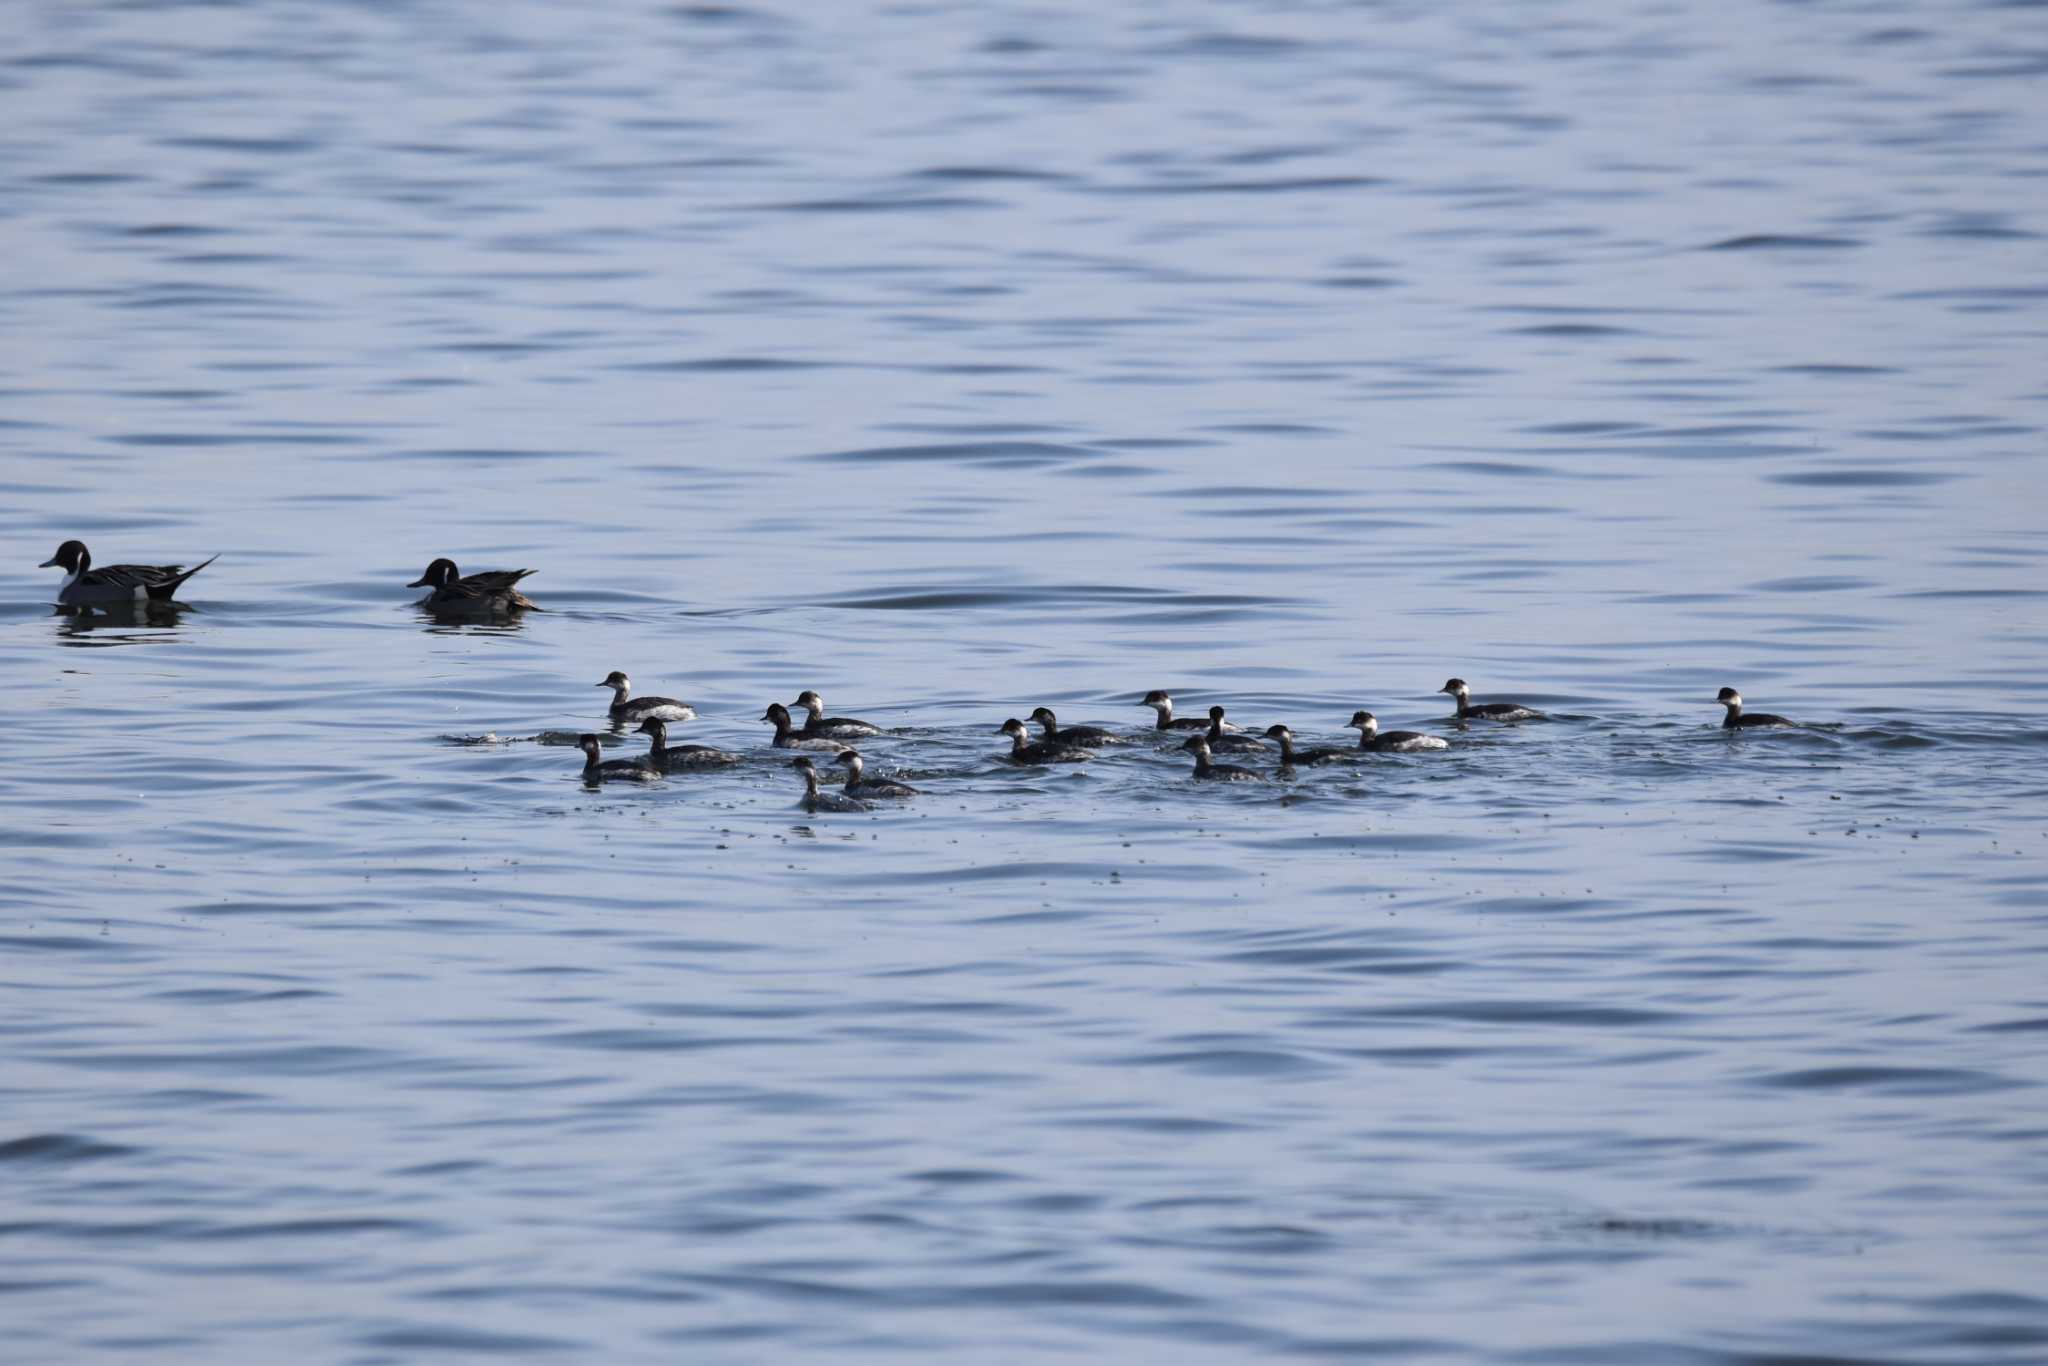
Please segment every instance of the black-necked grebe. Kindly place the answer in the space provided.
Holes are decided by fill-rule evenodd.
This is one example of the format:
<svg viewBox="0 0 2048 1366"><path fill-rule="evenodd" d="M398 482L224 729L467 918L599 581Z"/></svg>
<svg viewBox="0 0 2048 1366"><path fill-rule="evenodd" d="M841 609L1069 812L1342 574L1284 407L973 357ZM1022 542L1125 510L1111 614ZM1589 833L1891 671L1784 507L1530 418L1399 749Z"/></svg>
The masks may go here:
<svg viewBox="0 0 2048 1366"><path fill-rule="evenodd" d="M1361 731L1358 749L1385 752L1408 752L1449 749L1449 742L1442 738L1414 731L1400 730L1379 733L1376 717L1370 711L1355 711L1347 726Z"/></svg>
<svg viewBox="0 0 2048 1366"><path fill-rule="evenodd" d="M1174 701L1165 690L1154 689L1147 694L1140 705L1152 708L1156 714L1156 730L1207 730L1210 724L1205 718L1195 717L1176 718L1173 714ZM1225 725L1227 730L1235 730L1237 727Z"/></svg>
<svg viewBox="0 0 2048 1366"><path fill-rule="evenodd" d="M1779 715L1764 713L1744 713L1743 708L1743 699L1737 690L1724 686L1719 692L1717 700L1727 709L1721 728L1729 729L1780 727L1796 727L1797 723Z"/></svg>
<svg viewBox="0 0 2048 1366"><path fill-rule="evenodd" d="M1538 718L1543 714L1519 703L1501 702L1473 706L1469 701L1470 691L1465 681L1455 677L1448 680L1438 691L1455 696L1457 704L1457 714L1460 720L1483 719L1501 721L1511 721Z"/></svg>
<svg viewBox="0 0 2048 1366"><path fill-rule="evenodd" d="M842 789L847 795L860 798L904 799L918 795L919 790L904 783L888 779L867 779L863 777L864 759L856 750L848 749L839 753L833 761L847 768L848 777Z"/></svg>
<svg viewBox="0 0 2048 1366"><path fill-rule="evenodd" d="M1044 740L1056 744L1073 746L1112 745L1129 743L1126 738L1099 727L1085 726L1061 727L1054 712L1048 707L1038 706L1030 714L1030 720L1042 727Z"/></svg>
<svg viewBox="0 0 2048 1366"><path fill-rule="evenodd" d="M647 760L652 766L665 770L727 766L740 763L740 755L709 746L697 744L667 745L668 722L658 717L647 717L636 730L652 737Z"/></svg>
<svg viewBox="0 0 2048 1366"><path fill-rule="evenodd" d="M67 606L107 606L170 601L180 585L212 563L217 555L187 570L178 565L156 566L120 565L92 568L89 550L81 540L64 541L52 557L37 567L62 567L69 575L59 590L58 603Z"/></svg>
<svg viewBox="0 0 2048 1366"><path fill-rule="evenodd" d="M798 803L801 808L810 812L826 811L839 812L865 811L871 808L867 802L837 790L821 790L817 771L813 760L807 756L801 756L790 762L805 781L806 791Z"/></svg>
<svg viewBox="0 0 2048 1366"><path fill-rule="evenodd" d="M1028 741L1028 729L1015 717L1005 721L996 733L1008 736L1012 739L1012 749L1006 757L1010 762L1020 765L1040 765L1059 762L1082 762L1097 757L1095 752L1080 746L1052 740Z"/></svg>
<svg viewBox="0 0 2048 1366"><path fill-rule="evenodd" d="M1266 730L1265 735L1279 744L1281 755L1279 765L1281 769L1332 763L1357 762L1359 753L1356 748L1314 748L1299 750L1294 748L1292 730L1283 724L1274 724Z"/></svg>
<svg viewBox="0 0 2048 1366"><path fill-rule="evenodd" d="M1187 739L1180 747L1195 754L1194 777L1199 780L1240 782L1265 781L1265 775L1240 766L1212 762L1209 738L1203 734Z"/></svg>
<svg viewBox="0 0 2048 1366"><path fill-rule="evenodd" d="M595 734L586 733L579 736L577 743L587 759L581 774L587 782L622 780L643 782L658 779L661 774L641 760L600 760L600 742Z"/></svg>
<svg viewBox="0 0 2048 1366"><path fill-rule="evenodd" d="M759 719L773 723L775 732L772 743L775 748L822 751L836 753L845 746L843 740L825 735L809 736L794 728L789 710L779 703L771 703Z"/></svg>
<svg viewBox="0 0 2048 1366"><path fill-rule="evenodd" d="M691 705L673 698L656 696L631 697L631 682L624 672L615 670L594 686L611 688L614 695L608 711L613 720L620 723L637 722L651 717L674 723L695 719L697 714Z"/></svg>
<svg viewBox="0 0 2048 1366"><path fill-rule="evenodd" d="M1237 729L1225 721L1225 708L1216 704L1208 709L1209 727L1206 736L1210 750L1215 753L1264 753L1267 747L1262 740L1248 734L1231 733Z"/></svg>
<svg viewBox="0 0 2048 1366"><path fill-rule="evenodd" d="M851 717L827 717L821 695L817 691L806 689L789 705L806 709L807 718L800 732L807 737L834 736L848 737L881 734L881 728L871 723Z"/></svg>

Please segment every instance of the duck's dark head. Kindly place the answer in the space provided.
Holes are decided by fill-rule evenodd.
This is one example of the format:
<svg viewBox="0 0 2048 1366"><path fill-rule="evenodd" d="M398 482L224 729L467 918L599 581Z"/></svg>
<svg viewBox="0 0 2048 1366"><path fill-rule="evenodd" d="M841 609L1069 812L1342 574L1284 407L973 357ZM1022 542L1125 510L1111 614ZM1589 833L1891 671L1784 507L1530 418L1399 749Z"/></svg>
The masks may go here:
<svg viewBox="0 0 2048 1366"><path fill-rule="evenodd" d="M1462 696L1469 693L1469 688L1466 682L1460 678L1452 677L1438 691L1442 693L1457 696Z"/></svg>
<svg viewBox="0 0 2048 1366"><path fill-rule="evenodd" d="M1155 689L1148 692L1142 700L1140 705L1158 709L1171 709L1174 701L1165 690Z"/></svg>
<svg viewBox="0 0 2048 1366"><path fill-rule="evenodd" d="M1021 738L1027 734L1026 728L1021 721L1014 717L1008 719L999 727L998 734Z"/></svg>
<svg viewBox="0 0 2048 1366"><path fill-rule="evenodd" d="M1723 687L1719 690L1717 701L1726 706L1740 707L1743 703L1743 699L1737 690L1731 687Z"/></svg>
<svg viewBox="0 0 2048 1366"><path fill-rule="evenodd" d="M848 749L839 752L835 757L833 762L853 772L858 772L864 761L861 755L856 750Z"/></svg>
<svg viewBox="0 0 2048 1366"><path fill-rule="evenodd" d="M636 729L636 733L646 733L653 737L653 742L657 747L665 744L668 726L666 721L657 717L649 717L644 719Z"/></svg>
<svg viewBox="0 0 2048 1366"><path fill-rule="evenodd" d="M1198 734L1183 742L1180 748L1205 757L1211 752L1207 736Z"/></svg>
<svg viewBox="0 0 2048 1366"><path fill-rule="evenodd" d="M1220 724L1226 716L1226 709L1220 705L1213 705L1208 710L1207 714L1212 723Z"/></svg>
<svg viewBox="0 0 2048 1366"><path fill-rule="evenodd" d="M37 567L60 567L70 573L81 573L89 566L90 558L87 548L83 542L74 539L63 542L50 559L43 562Z"/></svg>
<svg viewBox="0 0 2048 1366"><path fill-rule="evenodd" d="M1347 724L1348 728L1356 728L1369 731L1377 729L1376 717L1370 711L1359 710L1354 712L1353 716Z"/></svg>
<svg viewBox="0 0 2048 1366"><path fill-rule="evenodd" d="M627 675L622 671L614 670L594 686L611 688L616 692L622 694L630 691L630 681Z"/></svg>
<svg viewBox="0 0 2048 1366"><path fill-rule="evenodd" d="M790 719L790 713L781 703L770 703L759 720L772 722L780 726L787 725Z"/></svg>
<svg viewBox="0 0 2048 1366"><path fill-rule="evenodd" d="M1030 720L1041 725L1056 727L1056 715L1048 707L1038 706L1030 714Z"/></svg>
<svg viewBox="0 0 2048 1366"><path fill-rule="evenodd" d="M816 690L805 689L795 700L791 705L816 711L822 714L824 710L824 705L820 695Z"/></svg>
<svg viewBox="0 0 2048 1366"><path fill-rule="evenodd" d="M591 759L596 759L600 750L600 743L598 737L592 733L584 733L578 737L577 746Z"/></svg>
<svg viewBox="0 0 2048 1366"><path fill-rule="evenodd" d="M816 778L816 769L813 760L806 755L792 760L791 767L806 776L812 778Z"/></svg>
<svg viewBox="0 0 2048 1366"><path fill-rule="evenodd" d="M1276 723L1268 727L1263 734L1268 738L1278 741L1285 741L1292 742L1293 734L1290 728L1283 724Z"/></svg>
<svg viewBox="0 0 2048 1366"><path fill-rule="evenodd" d="M420 578L407 585L409 587L419 587L426 586L438 589L445 587L448 583L460 577L455 562L447 558L437 558L430 563Z"/></svg>

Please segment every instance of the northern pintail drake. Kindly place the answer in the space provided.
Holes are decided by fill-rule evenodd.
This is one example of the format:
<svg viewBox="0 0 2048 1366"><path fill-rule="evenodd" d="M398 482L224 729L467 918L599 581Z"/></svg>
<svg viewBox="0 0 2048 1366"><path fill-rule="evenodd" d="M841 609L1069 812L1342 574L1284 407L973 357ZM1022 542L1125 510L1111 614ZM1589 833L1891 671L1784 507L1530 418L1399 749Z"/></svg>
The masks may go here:
<svg viewBox="0 0 2048 1366"><path fill-rule="evenodd" d="M1012 741L1012 749L1006 757L1010 762L1020 765L1040 765L1058 762L1082 762L1097 757L1094 751L1062 740L1048 739L1032 742L1027 740L1028 730L1021 721L1013 717L1006 720L996 733L1010 737Z"/></svg>
<svg viewBox="0 0 2048 1366"><path fill-rule="evenodd" d="M646 760L655 767L664 770L726 766L740 763L740 755L697 743L669 746L667 742L668 722L658 717L648 717L642 721L637 730L650 736L650 749Z"/></svg>
<svg viewBox="0 0 2048 1366"><path fill-rule="evenodd" d="M1438 692L1454 695L1457 705L1457 715L1460 720L1484 719L1502 721L1510 721L1540 718L1542 713L1518 703L1506 702L1489 703L1475 706L1470 703L1470 691L1466 681L1455 677L1448 680Z"/></svg>
<svg viewBox="0 0 2048 1366"><path fill-rule="evenodd" d="M611 688L614 695L608 711L612 719L620 723L633 723L652 717L671 723L679 723L697 718L697 713L691 705L673 698L657 696L631 697L631 681L623 671L614 670L594 686Z"/></svg>
<svg viewBox="0 0 2048 1366"><path fill-rule="evenodd" d="M1263 753L1267 747L1261 739L1235 732L1239 729L1225 721L1225 708L1216 704L1208 709L1209 726L1206 737L1209 749L1215 753Z"/></svg>
<svg viewBox="0 0 2048 1366"><path fill-rule="evenodd" d="M771 744L777 748L837 752L845 747L843 740L829 735L809 735L795 729L789 710L780 703L771 703L759 719L773 724L776 730Z"/></svg>
<svg viewBox="0 0 2048 1366"><path fill-rule="evenodd" d="M1085 726L1061 727L1054 712L1048 707L1038 706L1030 714L1030 720L1042 726L1044 741L1067 746L1116 745L1129 743L1127 738L1099 727Z"/></svg>
<svg viewBox="0 0 2048 1366"><path fill-rule="evenodd" d="M620 760L600 761L600 740L594 733L580 734L577 744L586 757L582 775L586 782L593 783L618 780L646 782L658 779L661 773L639 760Z"/></svg>
<svg viewBox="0 0 2048 1366"><path fill-rule="evenodd" d="M520 580L536 571L525 569L505 571L484 571L463 577L452 559L438 558L430 563L419 579L407 587L429 587L432 591L417 604L442 613L497 614L539 608L514 587Z"/></svg>
<svg viewBox="0 0 2048 1366"><path fill-rule="evenodd" d="M1730 687L1722 687L1717 698L1726 710L1721 728L1728 729L1780 727L1795 727L1797 723L1778 715L1766 713L1744 713L1743 708L1743 699L1738 691Z"/></svg>
<svg viewBox="0 0 2048 1366"><path fill-rule="evenodd" d="M886 779L865 779L863 775L864 759L857 751L848 748L837 755L834 762L846 768L848 776L843 788L846 795L858 798L906 799L918 795L918 789L897 781Z"/></svg>
<svg viewBox="0 0 2048 1366"><path fill-rule="evenodd" d="M1196 735L1185 741L1180 747L1195 754L1194 778L1207 781L1252 782L1265 780L1265 775L1241 766L1212 763L1210 740L1207 735Z"/></svg>
<svg viewBox="0 0 2048 1366"><path fill-rule="evenodd" d="M805 793L799 802L800 808L808 812L826 811L841 812L865 811L871 809L867 802L841 791L820 790L819 777L813 760L807 756L801 756L791 762L805 782Z"/></svg>
<svg viewBox="0 0 2048 1366"><path fill-rule="evenodd" d="M1264 734L1278 743L1281 753L1279 765L1281 769L1330 763L1356 761L1359 752L1352 748L1313 748L1301 750L1294 749L1294 737L1291 729L1283 724L1273 724Z"/></svg>
<svg viewBox="0 0 2048 1366"><path fill-rule="evenodd" d="M804 708L808 714L801 733L807 737L828 736L850 737L880 734L882 729L872 723L849 717L827 717L821 695L815 690L805 689L790 706Z"/></svg>
<svg viewBox="0 0 2048 1366"><path fill-rule="evenodd" d="M1409 730L1399 730L1379 733L1377 718L1370 711L1357 710L1347 725L1361 731L1358 749L1385 752L1406 752L1449 749L1449 742L1443 738Z"/></svg>
<svg viewBox="0 0 2048 1366"><path fill-rule="evenodd" d="M1207 730L1210 724L1206 719L1198 717L1175 718L1173 714L1174 704L1173 698L1164 690L1154 689L1147 693L1139 705L1152 708L1156 714L1155 730ZM1226 730L1240 729L1233 725L1225 725Z"/></svg>
<svg viewBox="0 0 2048 1366"><path fill-rule="evenodd" d="M188 570L179 565L156 566L116 565L93 569L89 550L81 540L64 541L52 557L37 567L60 567L69 574L58 594L58 603L67 606L108 606L170 601L180 585L218 558L214 556Z"/></svg>

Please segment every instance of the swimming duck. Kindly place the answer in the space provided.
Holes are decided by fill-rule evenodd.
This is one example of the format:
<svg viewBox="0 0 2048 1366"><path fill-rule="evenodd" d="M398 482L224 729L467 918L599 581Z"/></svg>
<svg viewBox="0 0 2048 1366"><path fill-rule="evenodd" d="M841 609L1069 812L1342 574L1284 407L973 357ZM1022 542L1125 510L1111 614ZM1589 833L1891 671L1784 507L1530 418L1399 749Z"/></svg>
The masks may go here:
<svg viewBox="0 0 2048 1366"><path fill-rule="evenodd" d="M1206 719L1195 717L1174 718L1173 713L1174 701L1165 690L1155 689L1146 694L1140 705L1152 708L1156 714L1155 730L1207 730L1210 724ZM1237 726L1226 724L1225 730L1238 730Z"/></svg>
<svg viewBox="0 0 2048 1366"><path fill-rule="evenodd" d="M841 739L827 735L807 735L794 729L789 711L780 703L771 703L759 719L774 723L775 732L772 742L774 747L788 749L804 749L837 752L845 746Z"/></svg>
<svg viewBox="0 0 2048 1366"><path fill-rule="evenodd" d="M1209 738L1203 734L1187 739L1180 747L1195 754L1195 766L1193 777L1199 780L1241 782L1265 781L1265 775L1241 766L1212 763Z"/></svg>
<svg viewBox="0 0 2048 1366"><path fill-rule="evenodd" d="M93 569L89 550L83 542L75 539L62 543L53 556L37 567L60 567L69 573L57 596L59 604L69 606L107 606L170 601L183 583L213 562L217 555L187 570L179 565L156 566L116 565Z"/></svg>
<svg viewBox="0 0 2048 1366"><path fill-rule="evenodd" d="M792 765L802 776L806 786L805 795L799 800L799 807L808 812L826 811L845 812L870 810L869 803L840 791L820 790L818 774L813 760L807 756L801 756L792 761Z"/></svg>
<svg viewBox="0 0 2048 1366"><path fill-rule="evenodd" d="M1313 748L1305 750L1296 750L1293 745L1294 737L1291 729L1283 724L1274 724L1266 730L1265 735L1279 744L1281 752L1279 769L1330 763L1356 761L1359 751L1354 748Z"/></svg>
<svg viewBox="0 0 2048 1366"><path fill-rule="evenodd" d="M612 688L614 696L609 708L610 718L619 723L636 722L652 716L674 724L695 719L697 714L691 705L669 697L651 696L632 698L630 678L622 671L614 670L595 686Z"/></svg>
<svg viewBox="0 0 2048 1366"><path fill-rule="evenodd" d="M1017 718L1009 718L996 733L1009 736L1012 740L1012 748L1007 757L1010 762L1020 765L1039 765L1058 762L1082 762L1097 757L1094 751L1057 740L1027 741L1028 730Z"/></svg>
<svg viewBox="0 0 2048 1366"><path fill-rule="evenodd" d="M858 798L906 799L918 795L919 790L906 784L888 779L863 779L864 759L856 750L848 749L839 753L833 761L847 768L848 776L842 790L846 795Z"/></svg>
<svg viewBox="0 0 2048 1366"><path fill-rule="evenodd" d="M692 744L670 746L666 744L668 722L658 717L647 717L636 730L651 737L647 762L662 770L724 766L740 763L739 755L704 745Z"/></svg>
<svg viewBox="0 0 2048 1366"><path fill-rule="evenodd" d="M640 760L600 760L600 742L595 734L586 733L579 736L577 744L586 757L582 775L587 783L617 780L650 782L661 777L659 772Z"/></svg>
<svg viewBox="0 0 2048 1366"><path fill-rule="evenodd" d="M420 578L407 585L411 587L430 587L432 591L417 604L445 614L495 614L539 608L513 586L536 571L525 569L506 571L484 571L466 576L461 575L454 561L438 557L430 563Z"/></svg>
<svg viewBox="0 0 2048 1366"><path fill-rule="evenodd" d="M866 721L848 717L825 717L822 697L817 691L807 689L790 705L806 709L807 717L801 732L808 737L825 735L848 736L863 736L883 733L880 727Z"/></svg>
<svg viewBox="0 0 2048 1366"><path fill-rule="evenodd" d="M1727 709L1721 728L1729 729L1775 727L1796 727L1797 723L1779 715L1764 713L1744 713L1743 700L1737 689L1722 687L1716 699Z"/></svg>
<svg viewBox="0 0 2048 1366"><path fill-rule="evenodd" d="M1414 731L1401 730L1379 733L1376 717L1370 711L1358 710L1347 725L1361 731L1358 749L1386 752L1407 752L1448 749L1448 740Z"/></svg>
<svg viewBox="0 0 2048 1366"><path fill-rule="evenodd" d="M1209 727L1206 737L1210 751L1217 753L1263 753L1266 747L1263 741L1250 735L1231 733L1239 729L1225 722L1225 709L1219 704L1208 709Z"/></svg>
<svg viewBox="0 0 2048 1366"><path fill-rule="evenodd" d="M1089 726L1059 727L1055 713L1049 708L1039 705L1030 714L1030 720L1042 726L1044 740L1060 745L1079 746L1129 743L1126 738L1102 728Z"/></svg>
<svg viewBox="0 0 2048 1366"><path fill-rule="evenodd" d="M1457 714L1460 720L1484 719L1502 721L1514 721L1541 717L1542 713L1517 703L1505 702L1491 703L1475 706L1470 704L1468 686L1464 680L1455 677L1448 680L1438 691L1455 696L1457 704Z"/></svg>

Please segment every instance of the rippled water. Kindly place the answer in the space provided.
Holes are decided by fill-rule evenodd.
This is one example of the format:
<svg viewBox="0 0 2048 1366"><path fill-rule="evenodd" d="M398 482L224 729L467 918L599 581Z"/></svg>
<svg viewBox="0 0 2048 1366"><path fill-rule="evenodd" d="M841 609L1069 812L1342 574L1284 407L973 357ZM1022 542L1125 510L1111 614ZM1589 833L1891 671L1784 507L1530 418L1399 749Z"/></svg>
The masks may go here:
<svg viewBox="0 0 2048 1366"><path fill-rule="evenodd" d="M0 1355L19 1360L908 1359L2023 1362L2048 1358L2044 935L2048 916L2042 413L2048 345L2047 35L2032 4L893 6L95 6L23 9L0 69L0 320L0 676L15 718L1 756ZM1147 688L1330 744L1354 708L1450 735L1455 748L1241 787L1197 787L1180 752L1142 743L1063 772L1009 769L995 725L1047 702L1067 721L1140 727ZM893 729L864 748L927 791L903 812L809 817L756 715L804 687ZM683 739L748 748L741 771L587 791L573 750L531 737L599 727L607 669L698 705ZM219 559L168 619L59 615L43 557L74 535L106 562ZM441 553L473 568L532 566L539 613L499 626L435 621L402 585ZM1451 673L1551 719L1458 731L1435 688ZM1809 730L1728 736L1711 697L1724 683Z"/></svg>

